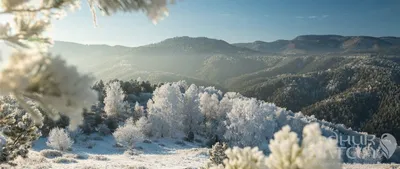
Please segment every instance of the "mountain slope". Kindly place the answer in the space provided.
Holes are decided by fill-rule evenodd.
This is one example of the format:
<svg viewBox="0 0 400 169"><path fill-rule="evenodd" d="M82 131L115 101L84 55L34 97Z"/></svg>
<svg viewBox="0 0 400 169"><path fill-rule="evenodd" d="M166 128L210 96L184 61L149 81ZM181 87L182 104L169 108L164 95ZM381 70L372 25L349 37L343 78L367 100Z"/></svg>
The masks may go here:
<svg viewBox="0 0 400 169"><path fill-rule="evenodd" d="M69 64L75 65L79 68L84 71L91 71L92 67L96 66L101 63L103 63L111 58L113 58L123 54L129 51L131 49L128 47L120 46L98 45L86 45L75 43L70 42L56 41L53 47L50 48L50 52L55 55L59 55L67 60Z"/></svg>
<svg viewBox="0 0 400 169"><path fill-rule="evenodd" d="M218 83L220 79L225 79L225 77L232 77L237 75L244 74L263 69L265 64L257 61L253 61L247 57L262 55L260 52L238 47L231 45L224 41L200 37L201 38L180 37L165 40L159 43L138 47L132 48L126 53L121 55L112 62L108 61L96 67L97 70L107 67L109 72L113 72L115 77L128 76L135 71L166 72L175 74L185 76L203 79L214 83ZM210 66L218 68L219 67L224 67L229 69L220 69L211 71L207 71ZM108 76L106 71L95 74L99 77L103 77ZM245 67L240 63L249 62ZM233 73L226 73L226 71L232 71ZM115 72L119 72L119 74L115 74ZM113 65L110 69L110 64Z"/></svg>
<svg viewBox="0 0 400 169"><path fill-rule="evenodd" d="M230 86L237 87L233 89L245 95L254 97L271 102L294 111L301 111L307 115L314 115L319 119L324 119L336 123L342 123L356 130L377 134L392 133L399 139L400 135L395 133L400 133L400 110L400 56L368 57L360 57L339 57L336 59L329 59L335 61L334 64L326 66L327 69L310 69L306 66L298 67L293 71L289 70L276 73L267 72L258 76L254 75L250 76L249 81L246 76L236 79L232 82L238 83ZM290 62L282 71L292 67ZM310 59L301 57L294 60L303 60ZM318 62L312 61L312 66Z"/></svg>

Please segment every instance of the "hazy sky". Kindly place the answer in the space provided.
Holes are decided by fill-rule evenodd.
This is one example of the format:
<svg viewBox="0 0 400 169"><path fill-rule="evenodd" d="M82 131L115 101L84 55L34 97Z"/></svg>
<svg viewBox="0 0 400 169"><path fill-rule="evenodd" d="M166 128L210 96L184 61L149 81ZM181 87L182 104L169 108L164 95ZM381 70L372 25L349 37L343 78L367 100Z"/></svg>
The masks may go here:
<svg viewBox="0 0 400 169"><path fill-rule="evenodd" d="M62 20L56 21L52 34L56 40L70 41L81 43L135 46L158 42L167 38L178 36L203 36L225 40L229 42L248 42L257 40L272 41L279 39L291 39L299 35L308 34L366 35L373 36L400 36L400 0L182 0L178 0L177 4L168 6L171 14L157 25L152 24L143 13L125 14L120 14L109 17L98 17L99 28L93 27L91 14L85 2L80 11L70 14Z"/></svg>

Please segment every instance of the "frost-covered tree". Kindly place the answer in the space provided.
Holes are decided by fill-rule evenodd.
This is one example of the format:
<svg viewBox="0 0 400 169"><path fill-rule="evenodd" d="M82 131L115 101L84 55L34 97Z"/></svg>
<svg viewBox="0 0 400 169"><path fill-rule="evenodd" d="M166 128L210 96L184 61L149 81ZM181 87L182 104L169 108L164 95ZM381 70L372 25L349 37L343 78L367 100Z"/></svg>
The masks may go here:
<svg viewBox="0 0 400 169"><path fill-rule="evenodd" d="M31 120L30 114L26 112L23 108L18 105L16 100L7 96L3 96L5 97L0 97L0 147L0 163L6 162L10 161L14 159L18 156L27 157L27 154L32 142L36 140L40 137L40 131L37 129L41 126L36 126L32 119ZM31 102L26 103L30 106L33 111L39 111L38 106Z"/></svg>
<svg viewBox="0 0 400 169"><path fill-rule="evenodd" d="M199 96L200 98L200 110L204 117L204 119L203 123L205 135L210 138L215 136L218 135L222 135L221 133L217 133L217 130L215 130L218 126L220 121L219 106L219 102L218 95L214 93L215 94L210 94L206 92L202 93L201 92Z"/></svg>
<svg viewBox="0 0 400 169"><path fill-rule="evenodd" d="M213 86L203 87L205 86L200 86L199 89L199 93L207 93L211 95L216 94L218 97L218 99L221 99L223 95L223 92L222 91L217 89Z"/></svg>
<svg viewBox="0 0 400 169"><path fill-rule="evenodd" d="M134 107L133 118L135 121L139 119L144 116L145 116L145 111L143 106L139 106L141 105L137 102L136 102Z"/></svg>
<svg viewBox="0 0 400 169"><path fill-rule="evenodd" d="M184 97L180 90L180 86L175 83L168 83L161 86L154 91L152 101L149 101L148 108L148 112L149 120L152 126L152 134L157 137L166 137L170 136L174 137L176 133L182 132L183 130L184 113L183 110Z"/></svg>
<svg viewBox="0 0 400 169"><path fill-rule="evenodd" d="M51 130L48 137L48 141L46 142L47 146L48 146L61 151L65 151L69 150L72 146L74 142L69 135L68 131L64 129L56 127Z"/></svg>
<svg viewBox="0 0 400 169"><path fill-rule="evenodd" d="M304 169L341 169L340 153L336 145L336 141L332 139L327 138L321 135L321 131L318 123L313 123L304 127L303 132L303 139L300 145L299 140L296 133L290 131L290 127L288 126L283 127L280 131L274 134L274 139L270 142L269 146L271 153L267 160L267 165L269 169L285 169L289 168Z"/></svg>
<svg viewBox="0 0 400 169"><path fill-rule="evenodd" d="M135 122L135 124L137 127L145 136L150 137L151 135L151 125L147 118L147 117L144 116L140 118Z"/></svg>
<svg viewBox="0 0 400 169"><path fill-rule="evenodd" d="M60 116L53 109L66 114L71 120L70 124L72 129L76 128L82 121L82 116L81 112L82 108L94 103L97 97L94 92L89 89L93 81L92 77L80 74L75 67L67 65L64 60L59 57L55 57L50 54L47 49L52 42L51 38L46 36L46 32L51 25L51 21L65 16L67 9L74 9L79 8L80 0L45 0L41 1L31 0L2 0L0 3L0 15L7 15L14 19L4 24L0 24L0 40L5 41L17 49L11 56L8 63L0 73L0 86L2 95L7 95L12 94L23 108L29 112L36 123L41 123L41 116L30 108L25 102L24 98L28 98L35 101L40 104L47 114L55 120ZM135 12L142 11L155 22L165 15L167 11L168 0L88 0L95 21L96 16L95 12L97 7L108 15L118 12Z"/></svg>
<svg viewBox="0 0 400 169"><path fill-rule="evenodd" d="M233 103L231 111L227 113L226 130L224 137L231 145L243 147L248 146L252 147L261 145L261 143L266 141L266 138L271 138L275 130L276 123L273 119L273 109L270 104L259 101L254 98L237 98L233 99Z"/></svg>
<svg viewBox="0 0 400 169"><path fill-rule="evenodd" d="M125 95L118 81L117 81L110 83L106 88L106 96L104 99L104 110L109 117L116 117L120 116L123 112L126 112L126 102L124 102Z"/></svg>
<svg viewBox="0 0 400 169"><path fill-rule="evenodd" d="M124 122L127 118L131 117L131 115L129 105L125 100L124 102L125 95L123 90L122 89L119 81L114 81L107 84L105 92L106 92L106 96L104 99L104 110L107 116L104 122L108 127L111 131L113 131L118 127L119 123Z"/></svg>
<svg viewBox="0 0 400 169"><path fill-rule="evenodd" d="M188 89L188 85L186 81L182 80L181 80L177 82L174 82L174 84L178 86L181 92L182 93L186 93L184 92Z"/></svg>
<svg viewBox="0 0 400 169"><path fill-rule="evenodd" d="M192 134L196 133L197 134L200 130L200 126L204 119L203 115L200 110L200 100L198 91L198 87L193 84L189 86L189 88L185 91L184 98L184 104L183 109L184 115L184 119L183 123L184 127L184 131L188 136L191 132Z"/></svg>
<svg viewBox="0 0 400 169"><path fill-rule="evenodd" d="M129 118L125 123L124 125L117 128L113 135L116 141L116 142L129 149L133 149L136 142L142 141L144 138L144 136L139 127L136 126L135 123L132 118Z"/></svg>
<svg viewBox="0 0 400 169"><path fill-rule="evenodd" d="M222 143L218 142L212 146L211 150L209 150L209 156L210 164L209 162L208 166L219 166L217 165L223 164L223 159L224 161L227 157L225 153L225 152L228 148L228 145L226 143Z"/></svg>

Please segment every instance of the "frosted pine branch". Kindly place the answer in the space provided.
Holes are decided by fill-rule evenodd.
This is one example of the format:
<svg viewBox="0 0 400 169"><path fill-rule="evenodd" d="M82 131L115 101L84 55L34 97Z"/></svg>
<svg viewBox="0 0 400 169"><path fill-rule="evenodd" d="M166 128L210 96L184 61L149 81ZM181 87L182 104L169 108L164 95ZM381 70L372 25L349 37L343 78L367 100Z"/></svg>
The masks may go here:
<svg viewBox="0 0 400 169"><path fill-rule="evenodd" d="M71 118L71 124L73 128L80 124L83 117L81 115L82 109L95 102L97 97L93 91L89 88L93 80L90 76L83 75L83 76L78 73L75 67L66 65L65 61L64 61L58 57L53 57L34 52L16 52L11 57L8 65L3 70L0 75L0 93L4 95L12 94L21 100L24 97L37 101L54 119L58 119L58 114L52 113L54 109L63 113ZM39 121L39 119L34 120Z"/></svg>

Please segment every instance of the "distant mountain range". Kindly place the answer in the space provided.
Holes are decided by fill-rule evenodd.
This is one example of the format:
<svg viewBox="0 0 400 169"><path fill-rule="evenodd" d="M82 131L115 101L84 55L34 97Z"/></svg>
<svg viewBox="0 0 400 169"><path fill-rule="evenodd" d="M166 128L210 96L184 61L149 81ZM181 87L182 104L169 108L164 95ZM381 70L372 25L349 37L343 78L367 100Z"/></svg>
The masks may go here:
<svg viewBox="0 0 400 169"><path fill-rule="evenodd" d="M236 46L248 48L253 50L262 52L279 54L292 55L326 54L337 53L335 54L354 53L394 53L399 52L400 46L400 37L381 37L359 36L350 36L328 35L303 35L297 37L292 40L278 40L273 42L269 42L257 41L250 43L239 43L233 44Z"/></svg>
<svg viewBox="0 0 400 169"><path fill-rule="evenodd" d="M57 41L51 51L56 54L60 54L76 65L82 70L94 72L97 77L107 79L118 77L127 78L133 78L137 76L136 72L140 71L142 76L144 72L156 72L159 76L171 76L175 74L180 77L185 76L189 78L196 78L200 80L206 80L214 83L221 84L227 79L246 74L262 70L271 64L271 58L285 56L285 57L319 55L321 56L334 55L353 55L365 54L369 55L384 54L396 54L400 52L400 38L396 37L341 36L337 35L303 35L297 37L292 40L280 40L272 42L257 41L250 43L242 43L230 44L224 41L202 37L193 38L191 37L178 37L167 39L158 43L137 47L112 46L104 45L85 45L74 43ZM168 75L160 75L162 72L168 72Z"/></svg>
<svg viewBox="0 0 400 169"><path fill-rule="evenodd" d="M182 80L200 85L214 85L225 90L236 91L248 96L257 98L271 102L294 111L300 111L308 115L314 115L318 118L327 120L336 123L341 123L354 129L377 134L392 133L400 141L400 38L392 37L344 36L332 35L303 35L290 40L280 40L272 42L257 41L250 43L242 43L230 44L224 41L202 37L179 37L167 39L158 43L137 47L112 46L104 45L85 45L74 43L57 41L51 51L64 57L70 63L78 66L80 70L91 72L99 79L108 80L115 79L128 80L140 77L153 83Z"/></svg>

